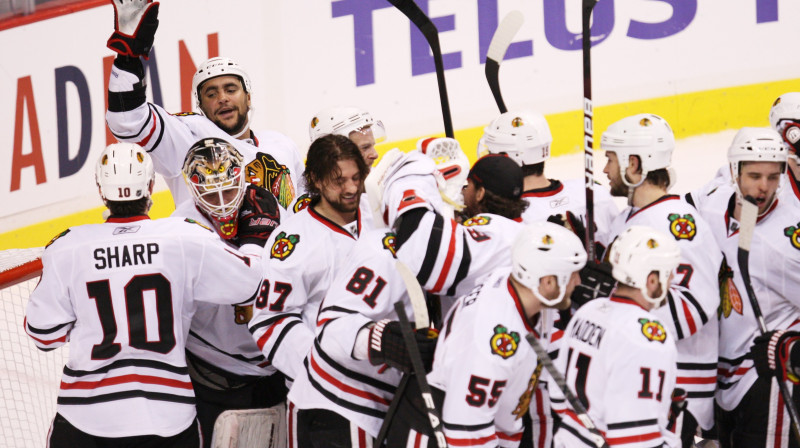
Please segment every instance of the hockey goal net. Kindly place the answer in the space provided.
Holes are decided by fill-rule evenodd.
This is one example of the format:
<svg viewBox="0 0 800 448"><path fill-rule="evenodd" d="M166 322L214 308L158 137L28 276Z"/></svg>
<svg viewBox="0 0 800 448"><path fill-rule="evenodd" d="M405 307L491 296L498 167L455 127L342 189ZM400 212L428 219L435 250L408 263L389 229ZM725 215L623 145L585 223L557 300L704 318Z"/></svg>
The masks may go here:
<svg viewBox="0 0 800 448"><path fill-rule="evenodd" d="M68 356L68 351L66 346L47 352L39 351L24 331L23 322L28 298L35 287L41 272L41 256L43 248L15 249L0 251L0 395L0 439L3 447L18 448L37 448L46 446L46 436L55 413L57 396L62 372Z"/></svg>

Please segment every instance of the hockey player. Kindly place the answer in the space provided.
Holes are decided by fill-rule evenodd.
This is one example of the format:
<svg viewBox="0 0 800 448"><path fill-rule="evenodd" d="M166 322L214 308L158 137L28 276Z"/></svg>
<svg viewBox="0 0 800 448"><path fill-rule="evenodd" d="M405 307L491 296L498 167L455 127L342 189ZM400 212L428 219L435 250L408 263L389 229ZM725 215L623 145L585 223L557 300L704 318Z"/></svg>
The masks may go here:
<svg viewBox="0 0 800 448"><path fill-rule="evenodd" d="M360 151L350 139L337 135L327 135L313 141L308 151L304 177L312 198L309 206L282 222L274 231L264 249L265 278L255 304L254 314L249 326L251 334L269 362L284 374L290 381L304 373L303 360L312 346L319 307L342 261L362 232L359 204L363 188L363 180L368 170Z"/></svg>
<svg viewBox="0 0 800 448"><path fill-rule="evenodd" d="M542 367L537 367L536 354L524 339L531 331L547 345L548 319L542 315L554 312L545 308L556 306L568 298L579 279L577 273L586 262L586 253L580 240L571 231L552 223L540 222L525 226L517 235L511 251L510 264L492 271L475 289L458 300L447 316L436 348L432 372L427 375L437 407L441 412L445 436L449 446L502 447L517 447L522 437L522 417L527 411L542 406L534 399ZM412 380L389 430L388 446L437 447L416 382Z"/></svg>
<svg viewBox="0 0 800 448"><path fill-rule="evenodd" d="M782 136L789 148L789 154L787 162L788 166L787 173L789 188L784 188L782 195L785 198L793 198L800 204L800 165L798 165L797 151L800 146L800 92L791 92L782 95L776 99L772 106L769 114L769 118L772 128Z"/></svg>
<svg viewBox="0 0 800 448"><path fill-rule="evenodd" d="M198 303L187 339L187 363L197 399L197 412L203 433L208 435L204 445L209 448L216 419L224 410L266 408L283 402L287 392L282 375L268 363L248 332L247 325L252 314L252 303L236 306ZM199 140L188 150L183 169L184 176L194 200L180 204L173 215L188 218L214 229L231 247L260 256L267 239L280 221L282 210L274 196L263 188L245 183L242 157L235 148L223 139L209 138Z"/></svg>
<svg viewBox="0 0 800 448"><path fill-rule="evenodd" d="M545 117L538 113L527 111L510 111L502 114L486 127L482 138L479 143L479 153L506 154L522 167L524 178L524 190L522 196L529 204L522 216L523 222L528 223L545 220L552 215L565 215L568 211L585 223L586 208L584 179L573 179L562 181L547 178L544 173L546 160L550 158L551 133ZM596 186L594 190L595 225L600 228L608 228L619 211L611 196L606 188Z"/></svg>
<svg viewBox="0 0 800 448"><path fill-rule="evenodd" d="M57 412L48 437L49 447L113 446L200 447L202 438L196 420L194 396L186 362L184 349L194 308L198 300L230 305L248 300L255 292L261 279L260 263L222 243L213 231L189 219L169 218L152 221L147 216L154 179L153 165L147 153L135 144L112 144L102 152L96 167L96 182L110 215L105 223L79 226L63 232L49 243L43 257L43 275L27 306L25 330L39 348L46 351L70 342L69 360L65 366L58 398Z"/></svg>
<svg viewBox="0 0 800 448"><path fill-rule="evenodd" d="M675 175L670 165L671 155L675 146L673 132L664 119L653 114L638 114L613 123L602 135L601 146L606 152L607 161L604 171L608 177L612 196L627 197L629 206L614 221L609 229L598 229L597 240L606 246L627 228L634 225L645 225L670 235L681 249L681 260L667 294L667 304L653 312L660 320L670 334L674 335L678 351L678 385L688 392L687 408L678 427L683 430L682 439L685 446L690 446L698 425L705 431L713 427L713 402L716 380L718 333L718 321L716 313L720 303L717 275L722 261L722 255L706 222L692 206L678 196L667 194Z"/></svg>
<svg viewBox="0 0 800 448"><path fill-rule="evenodd" d="M721 447L756 447L795 446L789 437L789 419L775 383L767 376L759 376L753 367L754 358L747 355L754 339L760 332L753 309L748 298L737 257L740 232L741 202L746 195L756 199L759 215L754 229L748 264L751 284L757 298L768 330L799 330L800 315L796 293L800 285L800 279L796 274L800 268L799 212L795 202L778 199L781 186L784 182L788 150L779 134L772 129L745 127L738 131L728 151L729 171L734 184L720 186L704 200L699 211L709 224L725 258L719 277L722 302L720 309L719 387L716 396L721 412L719 428Z"/></svg>
<svg viewBox="0 0 800 448"><path fill-rule="evenodd" d="M305 190L301 182L302 161L295 145L289 138L275 131L254 131L250 129L252 111L251 102L252 86L249 76L241 66L229 58L217 57L201 63L192 80L192 94L200 114L188 112L174 115L168 113L160 106L147 102L143 65L139 57L148 58L157 25L158 2L113 0L115 11L115 31L108 43L109 48L118 53L113 65L109 81L107 124L117 140L139 144L151 154L157 172L164 177L172 194L176 206L191 197L182 179L181 170L187 149L198 139L208 137L227 138L243 156L245 163L245 180L271 191L285 209Z"/></svg>
<svg viewBox="0 0 800 448"><path fill-rule="evenodd" d="M591 301L579 308L567 326L556 363L558 370L563 373L569 388L588 411L588 415L603 435L609 446L621 446L633 448L658 446L679 447L681 440L667 427L672 392L676 384L676 366L677 354L674 336L660 317L651 311L663 305L669 292L670 279L681 260L679 246L671 236L644 226L633 225L623 231L609 249L613 275L619 282L610 298ZM571 406L566 405L562 391L550 390L554 407L563 418L554 438L554 447L595 447L590 434Z"/></svg>

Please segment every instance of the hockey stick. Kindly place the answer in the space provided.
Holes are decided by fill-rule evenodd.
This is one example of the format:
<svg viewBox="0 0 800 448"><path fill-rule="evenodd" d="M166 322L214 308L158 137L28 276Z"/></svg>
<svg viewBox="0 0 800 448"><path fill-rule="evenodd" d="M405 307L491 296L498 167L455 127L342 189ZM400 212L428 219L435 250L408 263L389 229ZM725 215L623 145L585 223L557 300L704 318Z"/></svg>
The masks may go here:
<svg viewBox="0 0 800 448"><path fill-rule="evenodd" d="M450 138L454 138L454 133L445 81L443 62L437 28L420 8L415 4L413 0L387 0L394 6L409 18L409 19L420 31L427 41L433 54L437 79L442 112L445 130L445 135Z"/></svg>
<svg viewBox="0 0 800 448"><path fill-rule="evenodd" d="M422 329L429 327L429 317L427 307L427 302L423 291L414 275L406 265L397 259L396 268L404 283L413 309L416 329ZM404 373L397 387L392 401L379 431L375 446L382 446L387 435L390 424L404 395L407 388L410 375Z"/></svg>
<svg viewBox="0 0 800 448"><path fill-rule="evenodd" d="M586 408L575 396L570 390L563 375L554 365L552 359L533 333L528 333L525 338L534 350L539 360L550 374L569 403L572 407L583 426L587 428L591 434L592 442L599 448L608 448L609 446L601 433L588 415Z"/></svg>
<svg viewBox="0 0 800 448"><path fill-rule="evenodd" d="M582 0L582 44L583 66L584 114L585 184L586 208L585 244L588 260L595 260L594 233L594 221L593 192L594 188L593 165L593 115L591 73L591 29L590 25L592 12L597 0Z"/></svg>
<svg viewBox="0 0 800 448"><path fill-rule="evenodd" d="M515 9L507 14L497 28L491 41L487 52L485 64L485 74L487 81L496 103L501 113L506 113L507 109L503 100L500 89L498 76L500 65L514 37L523 24L523 14Z"/></svg>
<svg viewBox="0 0 800 448"><path fill-rule="evenodd" d="M764 334L768 332L763 314L752 286L749 270L749 256L752 239L757 220L758 209L754 199L747 195L742 201L741 209L738 250L737 257L739 266L748 297L759 326L760 333ZM776 380L791 420L792 430L796 440L800 441L800 419L787 384L783 381Z"/></svg>
<svg viewBox="0 0 800 448"><path fill-rule="evenodd" d="M400 301L395 303L395 310L398 315L403 335L416 378L419 386L423 401L426 407L432 430L439 448L447 448L446 439L443 432L441 413L436 409L431 389L427 381L423 363L418 347L402 302Z"/></svg>

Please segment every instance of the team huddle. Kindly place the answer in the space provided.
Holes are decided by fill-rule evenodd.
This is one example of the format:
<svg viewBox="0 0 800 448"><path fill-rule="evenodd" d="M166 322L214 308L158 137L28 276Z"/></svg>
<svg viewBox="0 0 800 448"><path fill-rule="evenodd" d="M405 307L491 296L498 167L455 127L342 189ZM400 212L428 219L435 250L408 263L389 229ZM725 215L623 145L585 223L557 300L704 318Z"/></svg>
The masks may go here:
<svg viewBox="0 0 800 448"><path fill-rule="evenodd" d="M245 69L226 57L202 62L191 83L199 113L172 114L147 101L144 68L158 23L158 2L114 0L116 28L107 45L117 53L109 80L107 125L119 142L104 149L96 165L96 182L109 215L105 222L69 228L51 241L43 254L43 275L28 304L24 329L42 351L71 343L48 439L48 447L228 447L225 435L270 425L278 428L251 446L326 447L656 447L800 447L791 413L800 392L800 244L800 92L781 95L769 111L770 128L745 127L738 131L728 151L728 162L704 187L681 196L669 192L676 174L670 164L676 140L667 121L644 112L615 121L601 136L609 188L595 186L592 203L587 205L584 181L548 179L545 167L553 140L545 117L522 109L501 114L485 128L473 167L456 139L423 138L412 151L389 150L379 159L374 146L386 138L385 127L366 110L350 106L321 109L310 121L306 162L293 141L279 132L250 130L252 84ZM177 207L171 217L151 220L148 216L156 173L165 179ZM627 208L619 211L613 197L627 198ZM591 225L595 241L584 240Z"/></svg>

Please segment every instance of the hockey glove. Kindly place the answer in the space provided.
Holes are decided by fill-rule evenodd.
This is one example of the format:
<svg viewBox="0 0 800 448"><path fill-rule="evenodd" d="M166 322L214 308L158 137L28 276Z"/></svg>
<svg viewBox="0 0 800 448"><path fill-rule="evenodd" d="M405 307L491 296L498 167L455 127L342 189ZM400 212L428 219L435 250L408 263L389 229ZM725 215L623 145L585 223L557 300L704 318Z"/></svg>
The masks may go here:
<svg viewBox="0 0 800 448"><path fill-rule="evenodd" d="M600 297L609 297L613 289L616 285L616 281L613 277L611 271L611 266L608 262L600 263L593 261L588 261L584 268L579 273L581 283L574 290L570 298L574 305L579 307L591 300Z"/></svg>
<svg viewBox="0 0 800 448"><path fill-rule="evenodd" d="M547 218L547 221L560 225L571 231L579 237L583 242L586 237L586 228L582 218L569 211L565 213L552 215ZM599 242L595 242L595 253L597 258L600 259L605 249ZM596 224L594 228L595 232L597 229Z"/></svg>
<svg viewBox="0 0 800 448"><path fill-rule="evenodd" d="M789 380L796 384L800 383L800 345L795 347L794 343L800 340L800 333L795 331L778 330L765 333L755 338L754 342L750 349L750 353L759 376L765 377L774 376L781 381Z"/></svg>
<svg viewBox="0 0 800 448"><path fill-rule="evenodd" d="M244 199L239 211L238 226L235 243L240 247L245 244L255 244L264 247L272 232L278 225L280 221L280 213L277 199L267 190L256 185L248 184Z"/></svg>
<svg viewBox="0 0 800 448"><path fill-rule="evenodd" d="M413 370L412 365L399 322L385 319L378 322L371 328L369 336L369 360L372 365L378 366L384 364L410 374ZM432 368L433 359L438 333L434 330L424 329L415 332L415 337L422 359L425 371L430 372Z"/></svg>
<svg viewBox="0 0 800 448"><path fill-rule="evenodd" d="M114 7L115 30L107 42L107 47L121 55L133 57L143 57L149 60L149 53L154 41L154 36L159 23L157 18L160 3L152 0L110 0Z"/></svg>

